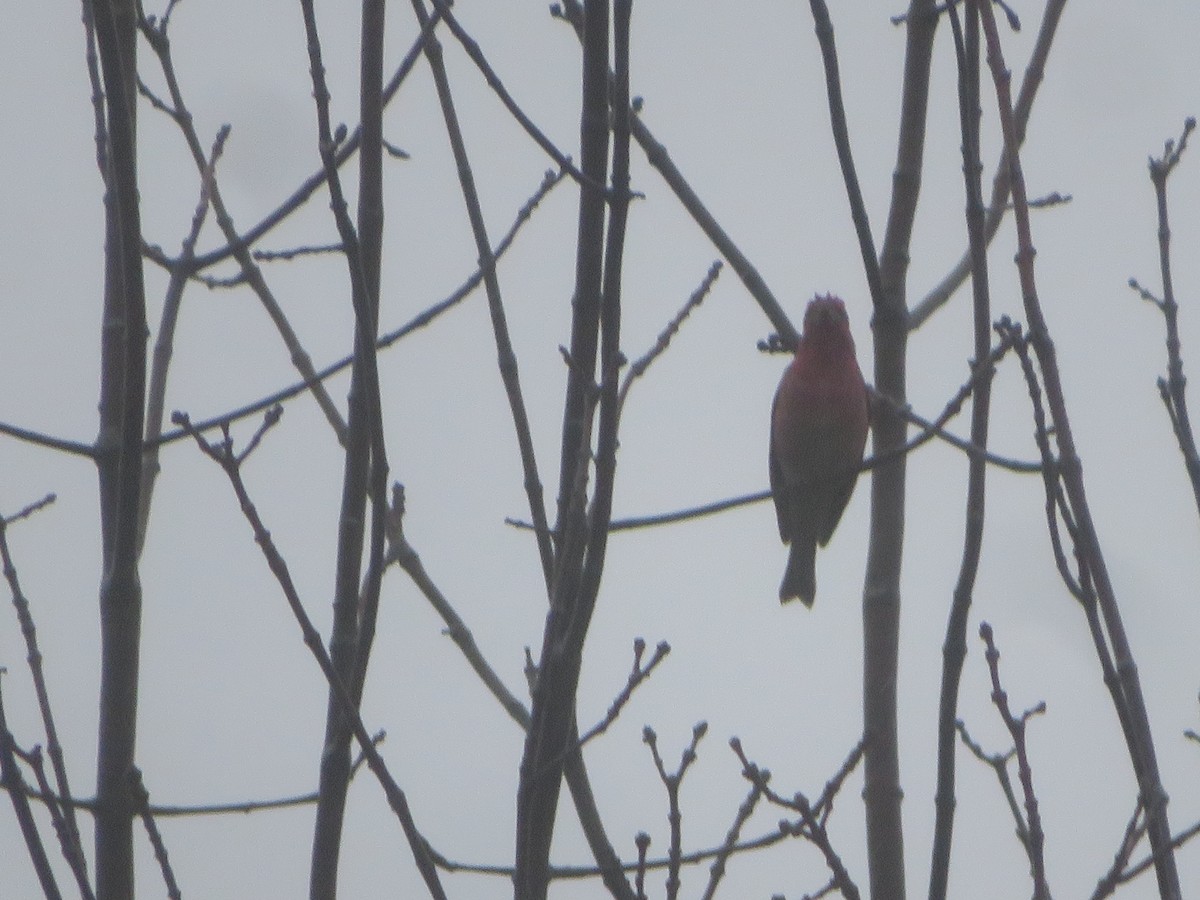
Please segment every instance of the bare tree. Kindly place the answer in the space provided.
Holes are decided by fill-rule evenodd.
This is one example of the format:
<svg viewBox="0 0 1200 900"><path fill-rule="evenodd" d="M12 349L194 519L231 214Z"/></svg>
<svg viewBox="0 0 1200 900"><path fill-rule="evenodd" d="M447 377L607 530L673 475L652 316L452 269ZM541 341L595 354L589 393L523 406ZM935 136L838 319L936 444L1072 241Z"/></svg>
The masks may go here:
<svg viewBox="0 0 1200 900"><path fill-rule="evenodd" d="M753 311L761 351L793 350L800 335L751 256L677 162L696 147L668 147L637 91L643 47L632 0L563 0L546 24L579 65L541 78L567 86L578 138L544 123L496 59L513 51L512 34L493 35L449 0L412 0L410 10L362 0L356 44L347 57L344 28L312 0L300 0L288 50L308 71L308 167L281 201L254 208L223 168L239 126L215 127L210 140L192 94L204 74L174 0L154 13L126 0L84 0L85 63L103 214L97 435L92 442L2 416L3 445L94 464L99 477L95 794L84 796L35 622L44 615L19 573L39 570L12 537L45 520L55 496L0 499L0 555L29 665L29 716L0 703L0 779L40 891L110 900L144 894L150 853L169 897L230 867L217 858L211 872L181 871L178 848L190 838L165 823L303 809L310 846L306 885L313 900L332 900L361 837L356 810L380 794L397 828L387 839L404 850L400 867L433 898L465 896L465 876L486 879L488 896L511 891L518 900L590 892L632 900L738 891L732 869L782 859L769 889L811 896L904 898L914 879L912 861L930 854L928 893L935 900L979 888L952 887L961 748L994 772L1037 898L1050 898L1056 860L1072 852L1046 825L1051 764L1040 756L1036 732L1056 710L1035 700L1021 713L1004 680L1030 668L1016 659L1000 664L1006 632L978 623L987 682L964 684L969 628L981 605L990 487L1039 480L1043 491L1048 554L1093 649L1137 794L1108 868L1091 874L1100 898L1154 869L1158 897L1181 898L1182 849L1200 825L1173 832L1161 759L1072 417L1090 398L1070 398L1034 269L1036 209L1065 205L1061 194L1030 198L1025 141L1065 4L1047 0L1014 98L1008 45L1018 15L1002 3L913 1L893 24L903 30L894 135L879 121L864 133L849 96L834 15L823 0L810 0L829 131L872 315L869 543L862 568L862 721L844 747L807 723L803 745L773 759L755 737L728 735L725 774L737 785L696 804L691 791L710 791L708 721L695 723L679 751L669 750L666 725L642 726L643 775L655 790L630 802L594 776L654 679L670 679L671 637L635 638L628 668L595 716L585 688L612 660L596 649L595 626L615 593L648 591L622 574L616 543L633 531L647 543L768 497L762 490L728 498L697 483L693 507L618 517L622 444L653 434L659 468L687 465L666 424L656 431L628 425L685 331L715 291ZM166 804L156 797L191 787L167 783L142 751L171 721L144 715L141 659L161 646L143 618L164 608L185 578L161 578L191 546L155 543L174 524L155 501L199 461L200 500L254 541L262 572L249 577L213 553L205 568L238 591L239 578L257 578L255 596L298 626L318 681L287 698L320 714L320 740L287 750L316 763L315 790L267 800ZM934 712L930 697L907 702L901 692L905 526L930 514L913 503L910 460L937 440L953 448L965 474L962 550L946 609L934 752L918 761L937 788L928 830L901 816L904 780L912 765L901 741L904 707ZM384 620L396 597L421 598L519 739L507 748L489 726L461 722L457 748L488 763L507 758L503 794L511 802L508 860L478 858L462 849L479 823L466 780L432 798L427 785L447 749L404 717L418 684L392 684L380 676L407 640ZM474 603L453 598L454 568L485 570L486 556L443 508L449 573L427 566L418 551L428 519L414 523L413 482L447 484L501 454L525 509L501 525L533 574L520 592L486 574L473 579ZM278 336L294 375L235 370L239 405L208 386L174 393L180 355L206 355L208 376L223 375L225 347L189 331L182 304L204 286L214 296L253 300ZM961 149L961 257L925 296L912 301L923 184L942 173L928 150L947 142L932 125L939 80L955 84L954 114ZM1180 166L1195 120L1149 166L1156 197L1162 293L1130 282L1165 315L1168 374L1158 382L1184 468L1200 505L1200 471L1185 395L1180 303L1172 276L1167 177ZM465 299L480 292L486 305L486 352L495 354L494 406L507 408L489 421L486 442L464 429L453 464L429 477L411 462L412 436L493 416L491 406L466 406L457 379L492 369L450 320ZM908 348L959 302L970 309L969 360L940 400L941 413L923 416L909 398L916 363ZM665 308L646 306L633 260L671 257L669 242L638 228L642 205L667 209L703 235L705 260ZM1026 386L1037 458L1004 455L994 444L996 379L1007 372ZM193 170L173 169L169 193L191 199L178 253L162 249L146 166L157 175L169 139ZM416 120L443 140L444 184L424 170L402 192L388 186L414 161L390 133ZM495 227L497 196L513 196L500 130L508 128L545 171ZM417 302L434 262L393 233L432 232L461 282L438 300ZM484 600L525 619L524 686L514 690L511 636L473 631L471 617L499 621ZM291 500L328 489L326 548L312 536L299 551ZM989 697L1008 750L993 752L965 721L964 696ZM1014 309L990 248L1011 227L1019 301ZM690 594L699 582L676 577L669 588L675 627L705 616ZM522 232L546 216L549 205L570 207L552 226L552 241L536 253L522 247ZM885 143L895 162L885 202L866 173ZM267 486L319 456L320 485ZM419 335L442 328L437 378ZM433 685L442 711L464 716L450 685ZM629 820L666 822L665 849ZM812 744L825 752L820 785L796 787L812 776ZM860 778L865 818L861 830L847 805ZM669 721L680 695L637 713ZM590 859L561 864L559 848L586 846ZM967 436L954 430L964 403L972 403ZM355 124L338 123L349 84ZM397 359L426 359L427 370L400 369ZM517 272L501 271L509 253L523 254ZM997 159L986 203L985 159Z"/></svg>

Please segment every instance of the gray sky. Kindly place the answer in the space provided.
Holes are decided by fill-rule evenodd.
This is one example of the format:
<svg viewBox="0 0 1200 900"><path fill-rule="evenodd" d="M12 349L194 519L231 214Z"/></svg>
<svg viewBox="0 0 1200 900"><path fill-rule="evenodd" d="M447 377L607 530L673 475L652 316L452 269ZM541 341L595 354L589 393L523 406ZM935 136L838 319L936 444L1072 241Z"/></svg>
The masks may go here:
<svg viewBox="0 0 1200 900"><path fill-rule="evenodd" d="M1200 747L1181 733L1198 727L1198 513L1153 380L1165 369L1161 316L1125 286L1130 275L1159 291L1155 207L1145 164L1200 106L1195 50L1200 8L1181 1L1136 8L1110 1L1067 8L1029 131L1023 162L1031 196L1069 192L1074 202L1034 216L1039 288L1059 357L1098 528L1140 669L1176 830L1200 819ZM671 765L701 719L710 726L682 795L687 848L719 844L746 789L726 740L736 734L782 792L818 793L860 734L861 596L869 494L864 478L831 545L819 554L816 608L779 607L774 594L786 558L769 504L614 538L579 689L580 727L598 721L627 676L634 636L672 644L671 656L587 756L603 816L621 853L643 829L667 849L666 800L640 733L651 724ZM325 710L325 686L217 468L182 442L165 450L142 571L146 594L138 761L156 803L194 804L290 796L314 789ZM870 380L869 299L830 134L819 53L805 3L635 3L632 90L645 98L643 119L798 322L807 297L831 289L846 298L863 368ZM0 420L82 442L95 437L103 216L78 8L19 4L0 44L0 115L14 126L0 148L0 354L6 375ZM533 540L502 521L529 515L484 298L477 295L381 357L391 475L407 486L406 533L504 681L523 698L523 647L540 647L545 602ZM1046 532L1040 479L991 471L987 527L959 713L989 750L1006 749L975 630L982 618L994 624L1012 706L1048 705L1028 735L1055 894L1086 897L1110 863L1137 792L1081 613L1057 580ZM455 860L510 864L520 734L471 673L435 615L401 572L389 572L363 714L433 846ZM615 504L617 517L671 510L766 488L767 411L785 360L755 351L771 327L728 267L666 354L632 390L624 419ZM255 223L317 166L315 121L298 5L266 0L252 5L181 3L171 25L178 76L205 142L227 121L233 129L217 176L238 226ZM58 503L10 532L11 546L34 613L73 785L81 795L94 790L99 544L95 473L90 463L0 439L0 511L9 514L52 490ZM900 684L908 880L914 897L927 890L941 638L961 550L966 464L962 454L935 442L910 457ZM394 328L455 289L476 261L428 70L421 63L386 114L385 135L413 158L388 164L382 328ZM542 205L498 270L548 497L554 498L578 192L562 183ZM341 470L338 446L312 400L297 399L245 469L249 487L319 626L327 626ZM207 418L297 380L285 349L253 294L191 287L184 300L167 406ZM164 820L160 824L186 896L301 896L307 890L310 808L244 817ZM718 255L637 150L624 291L623 350L643 354ZM454 7L514 96L562 150L577 155L578 46L542 2L461 3ZM900 5L833 4L855 159L879 244L890 190L904 33L887 22ZM497 241L551 163L510 119L460 49L447 35L447 59L490 233ZM916 303L963 252L961 163L950 30L938 32L925 176L908 284ZM962 753L951 896L1008 898L1029 894L1027 868L992 773ZM351 789L341 880L344 897L405 896L420 890L408 850L373 778L363 773ZM269 265L268 280L317 366L342 356L352 337L345 268L339 259ZM141 191L146 239L175 255L197 202L197 179L174 125L141 105ZM968 376L970 313L962 293L910 339L910 402L931 417ZM1185 357L1200 341L1195 295L1200 163L1189 152L1171 183L1176 277ZM797 843L733 862L725 897L799 896L825 883L819 854ZM355 123L357 15L319 7L335 120ZM1026 388L1009 360L994 387L993 449L1021 460L1035 457ZM0 629L5 709L22 744L40 741L21 637L11 615ZM831 829L850 871L866 889L859 777L842 794ZM1009 222L991 250L994 313L1022 317ZM324 194L263 242L276 249L334 239ZM37 895L12 815L0 815L5 898ZM1018 6L1025 30L1004 35L1009 65L1020 79L1041 11ZM446 876L453 898L511 896L507 879ZM552 857L560 864L590 861L567 804ZM394 65L416 34L410 9L402 3L390 11L388 61ZM989 183L998 148L994 99L984 91L985 153ZM149 848L139 840L140 894L163 893ZM1184 888L1200 886L1200 849L1180 852ZM146 265L153 333L166 278ZM598 883L554 887L555 898L600 896ZM780 815L763 807L743 833L770 832ZM154 88L163 81L143 44L139 65ZM687 872L683 892L698 896L708 871ZM1122 896L1153 897L1151 877ZM221 243L211 218L201 248Z"/></svg>

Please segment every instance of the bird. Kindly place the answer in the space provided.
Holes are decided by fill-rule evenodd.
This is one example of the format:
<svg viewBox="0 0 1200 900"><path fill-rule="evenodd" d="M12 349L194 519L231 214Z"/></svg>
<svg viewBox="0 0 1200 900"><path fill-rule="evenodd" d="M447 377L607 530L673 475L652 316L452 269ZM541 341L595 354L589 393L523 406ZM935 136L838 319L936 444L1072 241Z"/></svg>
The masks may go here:
<svg viewBox="0 0 1200 900"><path fill-rule="evenodd" d="M802 333L793 358L781 379L772 405L769 456L770 483L781 539L790 546L787 567L778 592L781 604L797 598L808 608L815 602L815 549L828 543L852 494L863 457L869 425L869 398L857 360L844 301L831 294L814 296L806 308Z"/></svg>

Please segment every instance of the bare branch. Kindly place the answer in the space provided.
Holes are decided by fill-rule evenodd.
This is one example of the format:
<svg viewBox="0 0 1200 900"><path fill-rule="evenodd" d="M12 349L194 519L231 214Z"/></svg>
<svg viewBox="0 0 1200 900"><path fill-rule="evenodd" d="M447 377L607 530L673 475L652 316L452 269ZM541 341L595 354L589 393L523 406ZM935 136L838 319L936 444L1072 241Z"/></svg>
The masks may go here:
<svg viewBox="0 0 1200 900"><path fill-rule="evenodd" d="M650 749L657 772L668 793L668 819L670 830L666 887L666 900L676 900L681 885L680 870L682 862L682 816L679 798L680 787L687 771L697 758L697 746L707 732L707 723L701 722L694 726L690 744L682 751L678 768L672 773L667 772L664 762L659 752L656 733L648 726L643 729L643 741Z"/></svg>
<svg viewBox="0 0 1200 900"><path fill-rule="evenodd" d="M1023 142L1038 90L1044 77L1045 68L1066 0L1049 0L1045 7L1039 32L1024 75L1014 109L1015 126L1019 141ZM910 312L909 327L915 330L950 298L963 283L971 271L971 252L969 246L956 265ZM985 237L989 245L997 232L1005 214L1012 207L1008 202L1010 191L1009 171L1006 149L1002 147L985 218ZM1029 207L1054 205L1058 200L1058 194L1052 194L1047 197L1029 201Z"/></svg>
<svg viewBox="0 0 1200 900"><path fill-rule="evenodd" d="M820 809L811 805L803 793L797 792L790 798L783 797L769 787L770 772L759 767L748 759L739 740L735 737L729 743L742 764L744 778L757 786L770 802L798 813L800 821L792 824L785 820L780 822L780 832L805 838L821 852L830 871L832 888L839 890L849 900L858 900L860 894L839 856L833 847L825 827ZM855 766L863 746L861 742L851 757ZM823 795L827 810L833 799L833 793ZM840 786L844 775L832 782ZM848 759L842 770L852 762Z"/></svg>
<svg viewBox="0 0 1200 900"><path fill-rule="evenodd" d="M616 720L638 686L648 678L655 668L665 659L671 648L665 640L658 643L652 656L643 667L642 658L645 648L645 641L639 638L634 641L634 660L632 669L625 685L611 704L603 719L582 735L578 742L581 747L594 738L604 733Z"/></svg>
<svg viewBox="0 0 1200 900"><path fill-rule="evenodd" d="M1130 284L1143 298L1155 304L1163 314L1166 333L1166 344L1168 360L1167 377L1158 379L1158 388L1178 443L1193 490L1195 502L1200 511L1200 457L1188 410L1178 320L1178 309L1171 272L1170 233L1167 199L1167 179L1180 161L1197 120L1188 117L1178 142L1169 140L1165 143L1163 157L1151 159L1149 165L1150 177L1155 189L1157 203L1160 268L1163 287L1162 300L1156 298L1131 278Z"/></svg>
<svg viewBox="0 0 1200 900"><path fill-rule="evenodd" d="M31 861L47 900L61 900L62 895L58 887L43 843L26 796L26 786L16 762L17 750L15 738L9 729L0 689L0 785L7 791ZM6 671L0 667L0 677Z"/></svg>
<svg viewBox="0 0 1200 900"><path fill-rule="evenodd" d="M278 583L302 633L304 641L320 667L371 768L382 786L389 805L399 820L417 865L434 900L447 900L435 868L436 862L432 848L416 828L405 794L393 778L365 726L347 686L342 681L317 630L306 612L287 565L251 500L240 471L240 462L233 452L232 441L227 432L223 441L215 446L207 441L200 432L192 428L186 415L176 413L172 420L191 436L203 453L219 465L225 473L270 570Z"/></svg>
<svg viewBox="0 0 1200 900"><path fill-rule="evenodd" d="M1053 424L1063 486L1078 528L1076 551L1094 587L1121 687L1112 694L1125 735L1125 739L1146 811L1159 889L1164 900L1178 900L1181 893L1167 810L1168 797L1162 783L1140 680L1088 502L1081 464L1068 414L1055 351L1041 307L1033 266L1035 255L1023 172L1019 152L1020 141L1012 108L1009 73L1005 65L991 4L981 3L980 9L1010 171L1018 245L1016 260L1031 344L1038 358ZM1103 659L1100 642L1094 642Z"/></svg>
<svg viewBox="0 0 1200 900"><path fill-rule="evenodd" d="M621 385L618 398L618 417L623 412L628 393L634 381L643 376L653 362L666 351L670 343L692 311L696 309L707 296L720 273L722 266L721 261L715 261L700 284L658 336L653 347L631 364Z"/></svg>
<svg viewBox="0 0 1200 900"><path fill-rule="evenodd" d="M159 865L167 892L167 896L173 900L181 900L182 894L178 886L166 847L149 806L149 796L144 784L141 770L134 766L129 773L130 789L134 797L134 808L140 816Z"/></svg>
<svg viewBox="0 0 1200 900"><path fill-rule="evenodd" d="M1034 900L1049 900L1050 894L1046 879L1044 856L1044 834L1042 830L1037 800L1034 790L1025 737L1026 724L1029 718L1045 711L1045 704L1041 703L1016 717L1010 712L1007 696L1001 685L999 671L999 652L995 647L992 628L985 622L980 625L980 635L986 645L986 656L992 683L992 698L1006 727L1013 739L1019 777L1023 791L1028 831L1026 850L1029 857L1034 885Z"/></svg>
<svg viewBox="0 0 1200 900"><path fill-rule="evenodd" d="M394 560L406 573L446 624L446 633L454 642L480 679L514 721L524 730L528 729L530 718L528 709L507 687L484 657L475 641L471 631L427 573L418 554L408 541L403 530L405 503L403 486L397 484L393 488L393 499L389 516L388 538L389 542L388 560Z"/></svg>

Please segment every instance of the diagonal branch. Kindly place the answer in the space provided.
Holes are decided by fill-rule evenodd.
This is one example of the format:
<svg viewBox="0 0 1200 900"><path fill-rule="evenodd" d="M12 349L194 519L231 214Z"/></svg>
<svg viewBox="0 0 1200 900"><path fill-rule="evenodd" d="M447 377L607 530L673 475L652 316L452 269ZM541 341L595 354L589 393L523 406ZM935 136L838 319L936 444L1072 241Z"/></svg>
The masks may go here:
<svg viewBox="0 0 1200 900"><path fill-rule="evenodd" d="M1045 68L1066 0L1050 0L1046 4L1038 34L1014 107L1014 117L1019 142L1023 143L1028 123L1039 88L1044 78ZM910 330L916 330L939 308L944 305L970 274L972 266L972 250L969 245L963 255L949 273L910 310L909 323ZM1009 207L1010 183L1006 149L1002 147L984 220L985 244L990 245Z"/></svg>
<svg viewBox="0 0 1200 900"><path fill-rule="evenodd" d="M391 775L363 721L349 689L338 672L320 634L305 609L286 562L261 518L242 478L240 466L244 458L234 454L227 428L221 443L213 445L192 427L186 415L175 413L172 420L187 432L203 453L219 465L229 481L244 517L301 630L305 644L313 655L327 682L367 760L367 764L382 786L386 799L399 820L419 870L434 900L447 900L436 871L432 849L417 829L405 794ZM262 430L271 427L282 411L277 408L266 420Z"/></svg>

